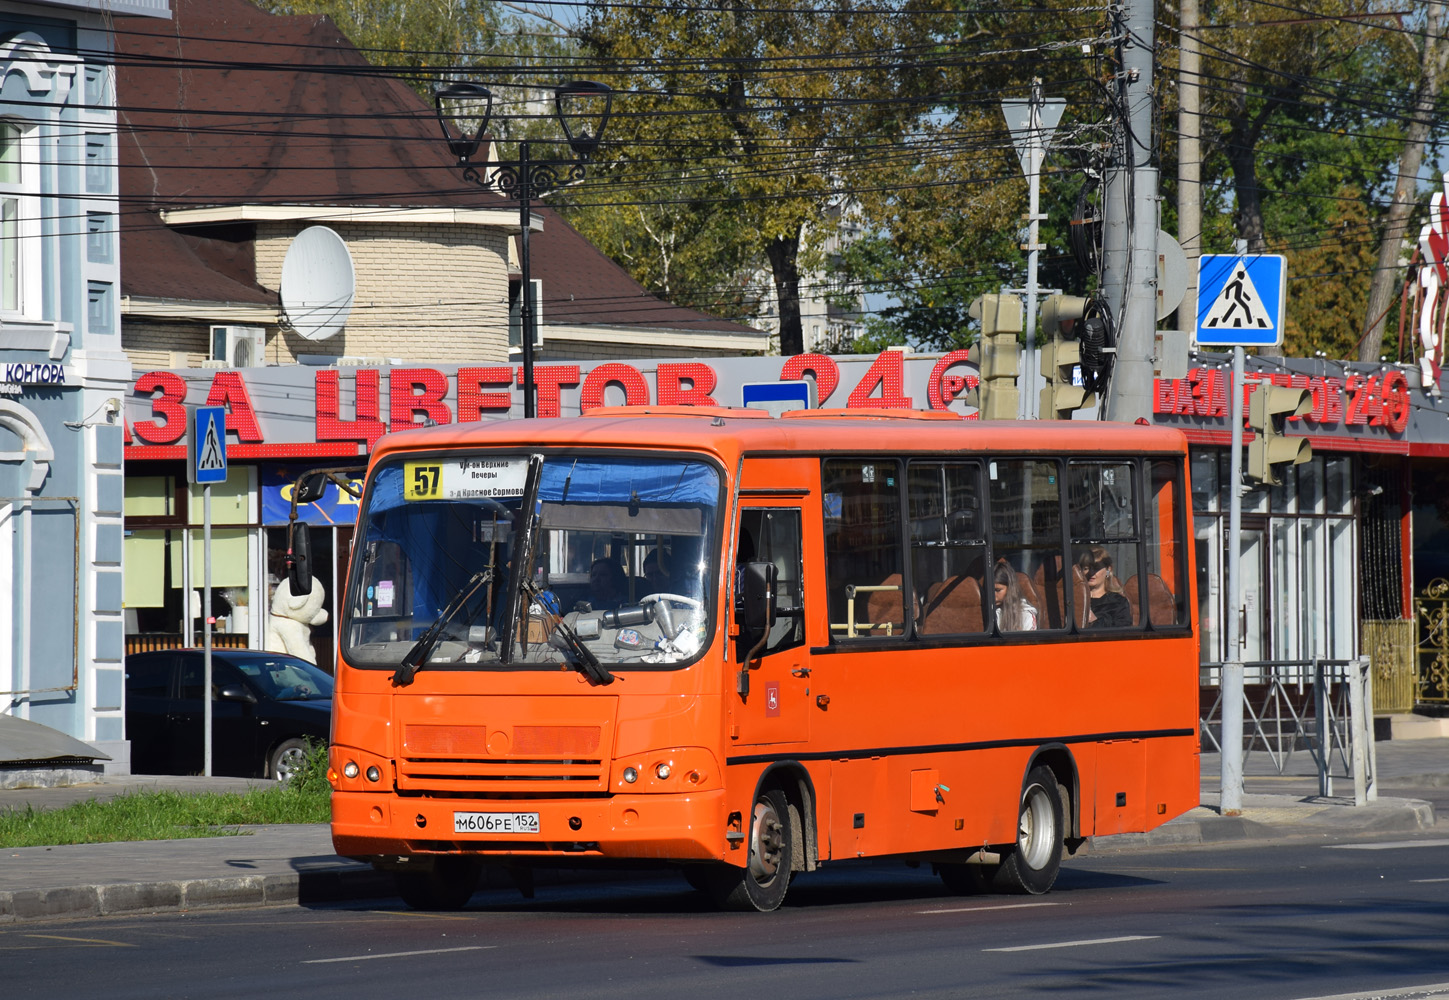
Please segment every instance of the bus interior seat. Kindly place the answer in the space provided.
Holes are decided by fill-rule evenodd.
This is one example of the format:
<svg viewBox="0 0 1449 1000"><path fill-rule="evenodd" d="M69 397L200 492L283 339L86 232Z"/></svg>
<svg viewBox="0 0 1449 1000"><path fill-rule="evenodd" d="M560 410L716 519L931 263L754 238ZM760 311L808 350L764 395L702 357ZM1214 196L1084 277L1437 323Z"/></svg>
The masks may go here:
<svg viewBox="0 0 1449 1000"><path fill-rule="evenodd" d="M929 586L923 610L921 633L926 634L947 634L980 633L985 631L985 615L979 582L971 575L949 577Z"/></svg>
<svg viewBox="0 0 1449 1000"><path fill-rule="evenodd" d="M857 622L862 625L868 623L877 627L871 634L901 634L904 630L904 599L902 591L902 575L894 572L881 581L880 586L893 589L873 590L865 594L863 616L860 610L861 600L857 597Z"/></svg>
<svg viewBox="0 0 1449 1000"><path fill-rule="evenodd" d="M1017 572L1016 576L1019 590L1023 599L1040 611L1042 603L1038 591L1030 578L1025 573Z"/></svg>
<svg viewBox="0 0 1449 1000"><path fill-rule="evenodd" d="M1149 617L1154 624L1163 625L1176 623L1178 618L1177 600L1158 574L1146 574ZM1142 624L1139 581L1135 574L1124 583L1124 591L1132 607L1134 625Z"/></svg>
<svg viewBox="0 0 1449 1000"><path fill-rule="evenodd" d="M1035 580L1035 590L1042 601L1036 605L1048 628L1055 629L1065 628L1067 620L1067 600L1065 592L1064 582L1059 573L1053 573L1054 578L1049 584L1046 578L1046 565L1037 568ZM1076 593L1082 593L1083 582L1080 572L1074 564L1072 568L1073 586Z"/></svg>

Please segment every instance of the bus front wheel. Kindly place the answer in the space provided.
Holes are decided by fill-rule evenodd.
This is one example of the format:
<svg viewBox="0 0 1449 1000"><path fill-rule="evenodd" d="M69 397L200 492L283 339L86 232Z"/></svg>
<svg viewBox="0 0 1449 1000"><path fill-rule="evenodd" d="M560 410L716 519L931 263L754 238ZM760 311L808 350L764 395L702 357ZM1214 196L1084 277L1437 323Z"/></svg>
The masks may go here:
<svg viewBox="0 0 1449 1000"><path fill-rule="evenodd" d="M1063 847L1065 811L1060 788L1053 772L1047 767L1039 766L1031 769L1024 784L1019 810L1016 842L1003 859L993 878L994 887L999 891L1032 894L1046 893L1052 886L1058 875Z"/></svg>
<svg viewBox="0 0 1449 1000"><path fill-rule="evenodd" d="M793 855L793 834L788 801L784 793L776 788L761 792L755 803L748 840L749 850L748 865L742 869L731 867L718 875L713 894L718 905L723 909L768 912L777 909L782 903L789 885Z"/></svg>

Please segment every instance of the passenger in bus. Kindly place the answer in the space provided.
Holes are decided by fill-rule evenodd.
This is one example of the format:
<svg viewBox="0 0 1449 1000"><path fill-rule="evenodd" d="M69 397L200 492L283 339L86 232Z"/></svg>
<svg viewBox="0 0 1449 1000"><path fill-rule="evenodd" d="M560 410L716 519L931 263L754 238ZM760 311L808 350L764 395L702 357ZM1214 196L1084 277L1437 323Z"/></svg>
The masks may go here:
<svg viewBox="0 0 1449 1000"><path fill-rule="evenodd" d="M588 601L592 611L614 610L627 601L627 579L622 568L610 558L596 559L590 568L589 575L590 591Z"/></svg>
<svg viewBox="0 0 1449 1000"><path fill-rule="evenodd" d="M1113 559L1102 546L1093 546L1082 551L1077 560L1077 565L1084 583L1084 605L1081 620L1084 627L1126 627L1132 625L1132 612L1130 604L1113 572Z"/></svg>
<svg viewBox="0 0 1449 1000"><path fill-rule="evenodd" d="M995 613L998 629L1002 632L1036 630L1038 626L1038 610L1023 596L1017 574L1003 558L996 563L994 574Z"/></svg>

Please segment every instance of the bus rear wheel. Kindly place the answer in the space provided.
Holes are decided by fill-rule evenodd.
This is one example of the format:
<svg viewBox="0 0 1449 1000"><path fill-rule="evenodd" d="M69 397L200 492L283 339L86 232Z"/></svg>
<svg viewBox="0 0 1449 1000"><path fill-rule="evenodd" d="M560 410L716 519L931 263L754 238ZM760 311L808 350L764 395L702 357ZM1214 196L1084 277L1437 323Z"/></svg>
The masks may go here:
<svg viewBox="0 0 1449 1000"><path fill-rule="evenodd" d="M784 793L776 788L760 792L754 807L748 840L749 854L747 866L742 869L732 867L719 873L712 888L715 901L722 909L767 912L777 909L782 903L789 885L794 851L792 827L788 801Z"/></svg>
<svg viewBox="0 0 1449 1000"><path fill-rule="evenodd" d="M410 908L417 910L450 911L462 909L475 892L481 872L481 865L476 859L452 857L437 858L430 871L398 871L394 873L394 882L399 895Z"/></svg>
<svg viewBox="0 0 1449 1000"><path fill-rule="evenodd" d="M1059 873L1064 837L1064 806L1059 785L1053 772L1048 767L1038 766L1029 771L1022 793L1015 845L1007 852L993 878L994 887L997 891L1030 894L1043 894L1051 888Z"/></svg>

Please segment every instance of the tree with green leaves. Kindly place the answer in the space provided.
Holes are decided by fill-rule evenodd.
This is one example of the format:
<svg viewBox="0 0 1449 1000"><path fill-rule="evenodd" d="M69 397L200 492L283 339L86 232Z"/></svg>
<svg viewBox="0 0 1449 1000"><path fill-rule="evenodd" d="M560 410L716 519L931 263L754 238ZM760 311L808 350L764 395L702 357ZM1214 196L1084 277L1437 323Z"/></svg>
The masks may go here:
<svg viewBox="0 0 1449 1000"><path fill-rule="evenodd" d="M903 85L916 75L900 56L913 26L907 7L891 10L853 0L805 0L786 9L759 11L740 3L710 9L676 2L640 7L600 3L591 5L580 35L584 44L603 64L603 79L618 88L617 119L609 128L610 157L596 170L609 194L598 207L625 202L637 209L644 229L668 219L675 205L692 203L704 212L706 229L726 242L746 239L755 256L767 263L780 323L780 350L789 355L805 349L800 309L802 275L824 263L822 247L811 239L850 190L877 182L900 148L900 136L919 108L901 99ZM587 212L589 189L579 191L571 218L590 239L601 236L600 213ZM726 252L720 265L737 266L738 254ZM705 273L734 284L718 267Z"/></svg>

